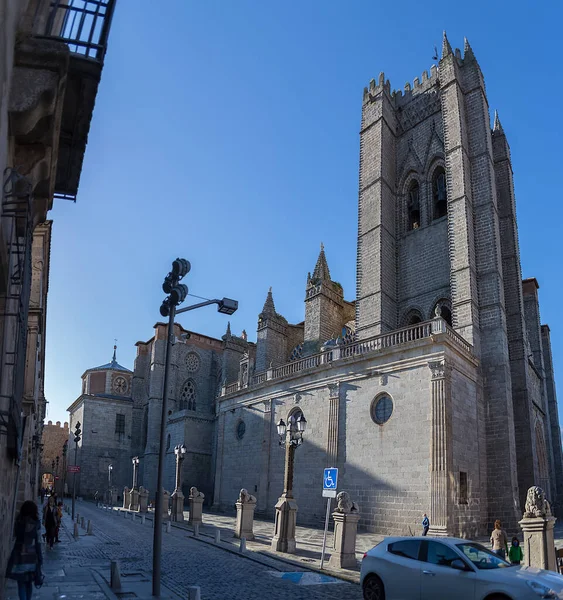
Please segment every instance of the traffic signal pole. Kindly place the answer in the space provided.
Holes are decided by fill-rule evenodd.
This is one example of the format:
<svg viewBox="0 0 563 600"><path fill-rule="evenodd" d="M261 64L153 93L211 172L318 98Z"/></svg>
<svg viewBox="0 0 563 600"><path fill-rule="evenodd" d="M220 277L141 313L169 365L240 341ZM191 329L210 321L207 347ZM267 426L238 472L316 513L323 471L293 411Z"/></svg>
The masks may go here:
<svg viewBox="0 0 563 600"><path fill-rule="evenodd" d="M77 422L75 429L75 433L74 440L75 444L74 455L74 463L75 469L73 475L73 480L72 503L72 519L74 522L75 514L75 509L76 487L76 478L77 474L76 469L77 457L78 443L82 437L80 435L81 431L80 426L80 422Z"/></svg>

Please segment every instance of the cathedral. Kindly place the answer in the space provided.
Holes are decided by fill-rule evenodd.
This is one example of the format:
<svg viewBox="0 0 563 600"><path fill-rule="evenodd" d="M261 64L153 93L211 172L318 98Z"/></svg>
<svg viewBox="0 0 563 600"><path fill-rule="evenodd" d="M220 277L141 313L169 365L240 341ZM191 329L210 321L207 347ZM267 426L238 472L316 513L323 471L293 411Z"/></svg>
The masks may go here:
<svg viewBox="0 0 563 600"><path fill-rule="evenodd" d="M544 488L557 513L563 502L563 459L548 325L541 325L537 280L522 280L510 148L497 113L492 126L483 75L467 39L463 51L453 50L444 34L441 60L401 91L393 90L382 72L363 92L360 141L356 300L346 300L342 286L332 279L324 247L306 280L304 322L291 324L279 313L270 289L258 319L256 343L227 331L221 340L175 327L167 422L165 490L174 490L174 446L183 442L188 449L183 465L184 495L192 484L204 492L208 507L230 511L242 487L257 497L257 512L270 517L283 488L284 456L275 425L299 414L305 417L308 425L295 455L294 495L298 506L298 523L319 523L323 521L322 468L339 467L339 489L347 490L360 507L362 528L384 534L409 534L426 511L431 519L431 534L475 537L486 532L497 517L513 530L521 516L527 489L534 484ZM82 462L81 491L86 496L104 488L110 461L122 475L114 483L131 486L131 456L140 457L139 483L154 497L167 325L157 322L152 339L139 343L133 373L113 362L104 369L87 371L82 396L71 406L71 431L82 407L91 404L92 423L83 411L84 435L80 451L92 455ZM93 391L91 376L104 372L106 380Z"/></svg>

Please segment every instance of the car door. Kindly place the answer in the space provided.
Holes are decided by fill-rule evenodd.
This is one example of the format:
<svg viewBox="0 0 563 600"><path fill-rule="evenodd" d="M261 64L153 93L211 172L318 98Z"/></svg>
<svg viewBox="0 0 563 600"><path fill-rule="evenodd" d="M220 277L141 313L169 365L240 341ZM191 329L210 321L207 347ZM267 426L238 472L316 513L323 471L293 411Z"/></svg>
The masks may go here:
<svg viewBox="0 0 563 600"><path fill-rule="evenodd" d="M461 560L460 555L452 548L446 544L438 541L429 540L424 542L421 555L421 600L475 600L475 571L462 571L450 566L453 560Z"/></svg>
<svg viewBox="0 0 563 600"><path fill-rule="evenodd" d="M419 556L421 541L416 539L410 539L406 540L400 540L390 543L387 548L385 564L381 574L385 589L385 596L386 600L420 600L420 572L422 563L418 560Z"/></svg>

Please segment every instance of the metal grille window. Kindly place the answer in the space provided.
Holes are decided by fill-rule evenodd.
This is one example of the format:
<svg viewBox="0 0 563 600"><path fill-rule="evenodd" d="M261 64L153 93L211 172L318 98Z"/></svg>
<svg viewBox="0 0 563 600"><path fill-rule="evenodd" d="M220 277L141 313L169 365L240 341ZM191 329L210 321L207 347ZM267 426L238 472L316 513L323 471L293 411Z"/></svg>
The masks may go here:
<svg viewBox="0 0 563 600"><path fill-rule="evenodd" d="M115 431L115 433L120 434L125 434L125 415L121 414L116 414Z"/></svg>
<svg viewBox="0 0 563 600"><path fill-rule="evenodd" d="M390 396L386 395L382 395L374 400L372 404L371 411L371 417L374 422L380 425L382 425L387 422L390 418L392 414L393 410L393 402Z"/></svg>

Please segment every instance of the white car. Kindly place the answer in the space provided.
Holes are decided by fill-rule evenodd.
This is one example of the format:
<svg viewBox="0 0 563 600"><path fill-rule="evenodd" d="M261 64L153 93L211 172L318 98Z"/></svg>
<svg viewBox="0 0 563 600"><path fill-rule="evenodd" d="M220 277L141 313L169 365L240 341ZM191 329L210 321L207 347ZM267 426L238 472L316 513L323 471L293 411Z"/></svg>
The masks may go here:
<svg viewBox="0 0 563 600"><path fill-rule="evenodd" d="M563 599L563 576L550 571L521 566L513 566L480 544L466 540L453 538L407 537L387 538L364 555L361 568L361 583L364 600L516 600Z"/></svg>

